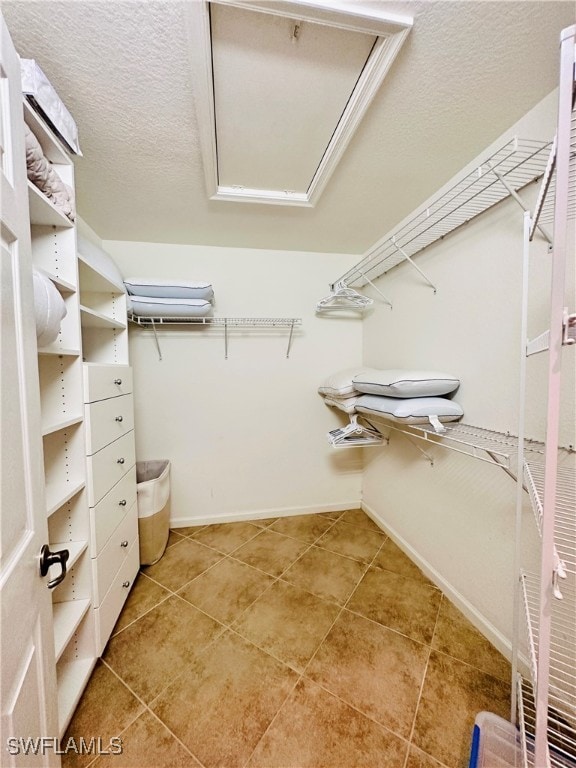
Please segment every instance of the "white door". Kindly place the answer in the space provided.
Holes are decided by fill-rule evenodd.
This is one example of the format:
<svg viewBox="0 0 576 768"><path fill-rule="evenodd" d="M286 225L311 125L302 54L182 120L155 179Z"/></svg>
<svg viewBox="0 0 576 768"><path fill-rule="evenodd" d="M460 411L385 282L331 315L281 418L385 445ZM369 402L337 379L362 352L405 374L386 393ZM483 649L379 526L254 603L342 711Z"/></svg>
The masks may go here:
<svg viewBox="0 0 576 768"><path fill-rule="evenodd" d="M1 663L0 668L1 718L0 766L57 766L61 763L48 739L42 744L38 738L58 736L58 725L51 600L46 581L39 574L39 553L48 536L43 487L43 465L40 423L40 403L33 306L32 274L19 61L3 20L0 15L0 176L1 188L0 339L0 540ZM20 740L32 739L25 748Z"/></svg>

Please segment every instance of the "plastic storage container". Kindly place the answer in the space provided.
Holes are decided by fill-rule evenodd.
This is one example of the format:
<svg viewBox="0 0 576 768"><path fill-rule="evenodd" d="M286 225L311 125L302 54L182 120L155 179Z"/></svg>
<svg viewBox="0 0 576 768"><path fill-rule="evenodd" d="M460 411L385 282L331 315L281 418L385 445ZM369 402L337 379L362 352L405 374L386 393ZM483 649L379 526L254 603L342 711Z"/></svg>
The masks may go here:
<svg viewBox="0 0 576 768"><path fill-rule="evenodd" d="M468 768L512 768L523 764L518 731L514 725L500 716L485 711L480 713L476 716L473 732L471 754Z"/></svg>
<svg viewBox="0 0 576 768"><path fill-rule="evenodd" d="M140 559L141 565L151 565L161 558L165 550L169 535L170 501L170 460L151 460L149 461L140 461L136 463L137 495Z"/></svg>

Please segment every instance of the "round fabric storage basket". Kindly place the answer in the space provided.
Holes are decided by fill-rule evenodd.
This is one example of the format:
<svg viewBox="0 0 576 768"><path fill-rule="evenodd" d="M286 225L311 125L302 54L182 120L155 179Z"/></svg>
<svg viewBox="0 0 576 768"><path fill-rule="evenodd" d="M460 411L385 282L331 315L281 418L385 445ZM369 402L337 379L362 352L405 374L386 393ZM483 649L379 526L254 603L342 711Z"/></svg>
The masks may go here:
<svg viewBox="0 0 576 768"><path fill-rule="evenodd" d="M169 535L170 503L170 460L151 460L136 462L138 520L139 532L140 560L142 565L151 565L161 558L165 550Z"/></svg>

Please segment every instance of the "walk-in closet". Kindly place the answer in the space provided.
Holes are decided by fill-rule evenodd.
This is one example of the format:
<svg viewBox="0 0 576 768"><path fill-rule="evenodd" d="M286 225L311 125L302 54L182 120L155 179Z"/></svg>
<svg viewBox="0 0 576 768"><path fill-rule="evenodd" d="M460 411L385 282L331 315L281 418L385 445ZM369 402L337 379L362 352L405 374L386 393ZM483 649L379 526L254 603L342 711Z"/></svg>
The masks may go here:
<svg viewBox="0 0 576 768"><path fill-rule="evenodd" d="M576 10L572 1L343 0L3 0L0 19L1 343L0 765L12 768L576 768Z"/></svg>

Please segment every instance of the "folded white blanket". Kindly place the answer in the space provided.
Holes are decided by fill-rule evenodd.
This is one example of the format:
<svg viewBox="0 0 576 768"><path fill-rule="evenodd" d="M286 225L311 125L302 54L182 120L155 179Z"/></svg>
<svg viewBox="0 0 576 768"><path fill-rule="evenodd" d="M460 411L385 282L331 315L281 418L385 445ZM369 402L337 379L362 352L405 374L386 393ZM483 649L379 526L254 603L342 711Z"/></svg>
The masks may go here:
<svg viewBox="0 0 576 768"><path fill-rule="evenodd" d="M25 123L25 137L27 172L28 179L43 192L71 221L75 221L76 215L73 190L63 182L44 155L42 148L36 137Z"/></svg>

